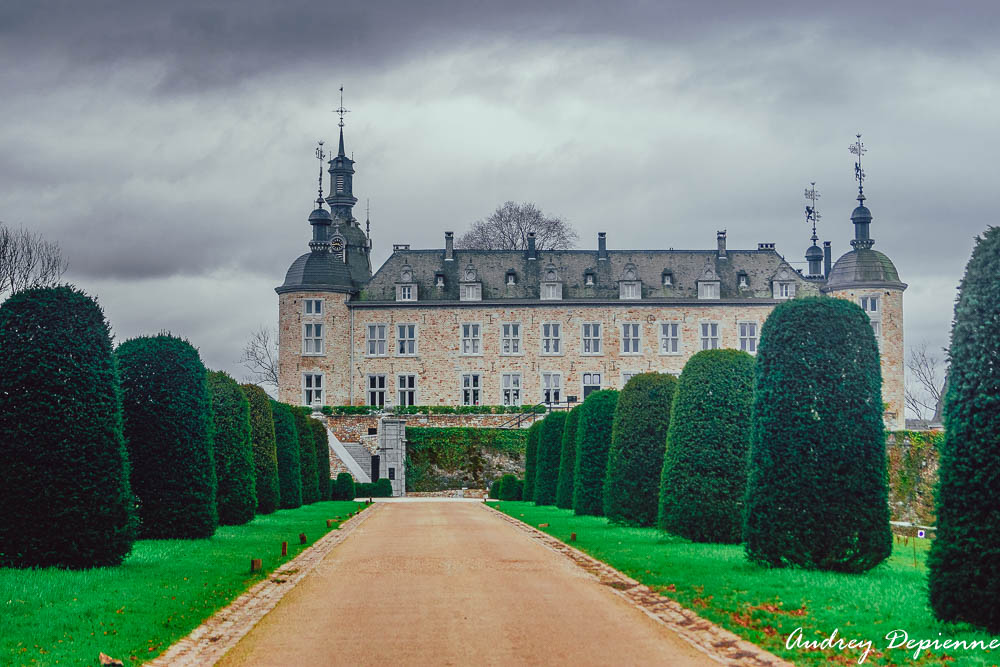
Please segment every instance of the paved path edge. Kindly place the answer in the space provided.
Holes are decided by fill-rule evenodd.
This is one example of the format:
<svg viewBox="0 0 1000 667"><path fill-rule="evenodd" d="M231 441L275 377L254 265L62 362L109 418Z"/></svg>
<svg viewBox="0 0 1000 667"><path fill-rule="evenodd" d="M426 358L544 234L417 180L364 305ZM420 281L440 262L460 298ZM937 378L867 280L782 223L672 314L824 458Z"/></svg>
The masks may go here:
<svg viewBox="0 0 1000 667"><path fill-rule="evenodd" d="M171 645L165 652L146 664L155 667L198 665L213 665L232 648L307 575L338 545L344 541L358 526L382 506L375 503L329 532L294 558L282 565L265 578L206 620L189 634Z"/></svg>
<svg viewBox="0 0 1000 667"><path fill-rule="evenodd" d="M785 661L762 648L705 619L671 599L660 594L607 564L520 520L483 503L487 511L495 514L543 545L569 559L600 583L607 586L616 594L657 622L663 624L701 652L722 664L738 667L794 667L792 663Z"/></svg>

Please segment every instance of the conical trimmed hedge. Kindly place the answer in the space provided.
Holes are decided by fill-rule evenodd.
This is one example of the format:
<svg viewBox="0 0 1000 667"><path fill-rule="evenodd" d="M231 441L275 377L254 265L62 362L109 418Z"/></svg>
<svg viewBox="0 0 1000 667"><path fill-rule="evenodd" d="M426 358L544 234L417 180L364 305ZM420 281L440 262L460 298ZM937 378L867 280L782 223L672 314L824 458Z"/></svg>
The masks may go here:
<svg viewBox="0 0 1000 667"><path fill-rule="evenodd" d="M576 436L579 417L580 405L578 405L568 412L563 432L560 451L560 467L557 485L556 502L557 507L565 509L573 509L573 479L576 450Z"/></svg>
<svg viewBox="0 0 1000 667"><path fill-rule="evenodd" d="M300 462L300 446L292 407L286 404L271 400L271 405L274 425L277 459L280 505L281 509L292 509L302 506L302 480Z"/></svg>
<svg viewBox="0 0 1000 667"><path fill-rule="evenodd" d="M255 476L255 494L257 501L256 513L266 515L274 512L280 504L276 445L271 400L261 387L251 384L245 384L240 387L248 399L250 411L252 447Z"/></svg>
<svg viewBox="0 0 1000 667"><path fill-rule="evenodd" d="M633 376L626 384L619 395L615 413L603 491L604 514L611 522L642 526L655 526L658 510L659 479L663 461L667 430L671 422L671 406L677 381L673 375L657 373L644 373Z"/></svg>
<svg viewBox="0 0 1000 667"><path fill-rule="evenodd" d="M313 437L312 420L309 416L311 409L297 406L293 410L300 449L300 472L302 480L302 504L311 504L319 500L315 442Z"/></svg>
<svg viewBox="0 0 1000 667"><path fill-rule="evenodd" d="M346 472L338 473L337 478L333 481L332 500L353 500L356 496L356 486L352 475Z"/></svg>
<svg viewBox="0 0 1000 667"><path fill-rule="evenodd" d="M615 411L619 392L614 390L601 390L590 393L581 407L577 429L577 450L574 465L574 488L573 505L576 515L595 515L599 516L603 514L603 487L612 432Z"/></svg>
<svg viewBox="0 0 1000 667"><path fill-rule="evenodd" d="M659 528L698 542L739 543L741 539L749 455L755 359L745 352L729 349L702 350L688 360L680 377L675 395L663 462L659 499Z"/></svg>
<svg viewBox="0 0 1000 667"><path fill-rule="evenodd" d="M208 372L208 385L212 398L212 408L214 423L214 453L217 482L217 506L220 525L243 525L254 517L257 504L255 486L249 402L236 381L224 371Z"/></svg>
<svg viewBox="0 0 1000 667"><path fill-rule="evenodd" d="M213 422L206 370L196 349L186 341L165 333L156 336L133 338L121 344L116 351L123 396L124 432L131 464L131 487L138 501L141 536L147 539L164 538L203 538L212 536L218 524L216 501L217 482L213 450Z"/></svg>
<svg viewBox="0 0 1000 667"><path fill-rule="evenodd" d="M531 501L534 497L534 491L536 471L536 456L539 443L541 425L541 421L536 420L528 429L526 438L525 459L525 474L522 498L526 501Z"/></svg>
<svg viewBox="0 0 1000 667"><path fill-rule="evenodd" d="M310 425L312 429L316 455L318 488L320 500L331 500L332 486L329 441L324 418L310 418Z"/></svg>
<svg viewBox="0 0 1000 667"><path fill-rule="evenodd" d="M0 485L0 567L58 567L81 568L118 565L130 551L135 535L132 494L130 489L127 456L122 434L121 405L109 326L100 307L92 298L69 286L23 290L0 304L0 454L4 467L4 481Z"/></svg>
<svg viewBox="0 0 1000 667"><path fill-rule="evenodd" d="M763 325L757 358L753 426L744 530L745 549L749 560L773 567L788 566L863 573L889 557L892 543L889 521L887 472L879 352L868 316L856 303L834 297L797 298L778 305Z"/></svg>
<svg viewBox="0 0 1000 667"><path fill-rule="evenodd" d="M536 469L534 491L534 502L538 505L555 505L558 481L560 461L562 437L567 416L566 412L551 412L542 422L536 454Z"/></svg>
<svg viewBox="0 0 1000 667"><path fill-rule="evenodd" d="M984 628L994 635L1000 633L1000 537L997 532L1000 516L997 494L1000 477L1000 309L1000 228L993 227L977 240L960 287L955 309L949 354L948 390L944 402L943 416L945 437L940 449L939 487L936 498L937 511L936 538L932 543L928 562L930 603L936 618L948 621L962 621Z"/></svg>

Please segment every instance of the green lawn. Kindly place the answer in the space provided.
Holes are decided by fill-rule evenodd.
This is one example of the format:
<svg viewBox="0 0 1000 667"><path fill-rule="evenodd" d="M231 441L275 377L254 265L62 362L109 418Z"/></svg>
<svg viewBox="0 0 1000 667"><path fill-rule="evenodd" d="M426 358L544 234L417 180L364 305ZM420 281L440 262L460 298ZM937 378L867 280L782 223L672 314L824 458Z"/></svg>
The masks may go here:
<svg viewBox="0 0 1000 667"><path fill-rule="evenodd" d="M120 567L75 571L53 569L20 570L0 568L0 664L51 664L96 665L99 651L134 664L150 660L261 579L328 532L326 521L364 506L353 502L328 501L258 517L245 526L219 528L213 538L201 540L147 540L136 542L132 553ZM262 558L265 572L249 574L250 558ZM288 541L288 557L280 557L281 541ZM299 533L306 533L308 545L299 545Z"/></svg>
<svg viewBox="0 0 1000 667"><path fill-rule="evenodd" d="M800 626L805 640L827 639L836 628L840 638L872 641L873 649L864 665L946 664L968 666L1000 663L1000 650L952 650L924 653L914 661L914 648L888 650L887 632L898 629L907 631L909 640L979 639L989 643L993 637L963 625L944 624L934 621L927 603L925 559L928 547L927 540L897 544L890 560L862 576L793 569L772 570L748 563L741 545L696 544L654 529L615 527L602 518L577 516L571 511L519 502L501 502L493 506L531 525L550 524L541 530L567 543L573 531L578 535L574 546L662 593L702 616L798 665L857 664L863 650L831 651L788 649L784 645L791 632Z"/></svg>

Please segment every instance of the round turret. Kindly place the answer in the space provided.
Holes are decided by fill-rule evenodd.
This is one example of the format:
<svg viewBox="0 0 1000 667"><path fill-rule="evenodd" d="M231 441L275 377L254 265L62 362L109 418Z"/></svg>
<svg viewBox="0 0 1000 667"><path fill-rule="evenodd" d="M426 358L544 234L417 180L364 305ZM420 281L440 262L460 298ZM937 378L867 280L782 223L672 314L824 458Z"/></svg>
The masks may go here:
<svg viewBox="0 0 1000 667"><path fill-rule="evenodd" d="M848 252L841 256L834 265L823 289L826 292L854 287L879 287L901 289L905 289L907 285L900 281L897 270L891 260L883 253L867 248L859 248Z"/></svg>

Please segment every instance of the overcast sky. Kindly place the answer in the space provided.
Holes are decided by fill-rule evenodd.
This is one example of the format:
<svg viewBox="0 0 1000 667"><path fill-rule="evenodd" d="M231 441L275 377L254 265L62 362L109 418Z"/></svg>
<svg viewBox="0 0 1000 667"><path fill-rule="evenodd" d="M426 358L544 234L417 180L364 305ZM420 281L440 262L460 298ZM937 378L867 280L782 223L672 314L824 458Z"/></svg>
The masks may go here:
<svg viewBox="0 0 1000 667"><path fill-rule="evenodd" d="M571 222L580 233L580 247L595 247L597 231L608 231L610 248L712 248L717 229L728 229L729 248L752 248L766 240L799 267L810 235L803 218L803 189L813 180L822 194L820 236L833 242L835 258L849 249L856 192L849 143L862 131L875 247L892 257L905 283L906 344L947 345L955 291L976 235L996 220L1000 47L997 3L837 2L812 10L801 2L424 2L28 2L0 1L0 221L31 228L60 243L71 265L68 278L99 298L119 339L166 329L192 340L209 366L244 375L236 362L250 330L277 321L276 287L291 261L306 250L318 167L312 151L318 138L335 144L339 85L345 88L347 150L356 158L357 218L370 197L375 267L387 257L394 242L441 248L444 230L460 232L506 199L528 201Z"/></svg>

